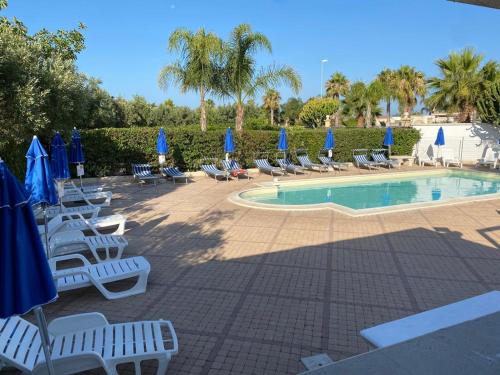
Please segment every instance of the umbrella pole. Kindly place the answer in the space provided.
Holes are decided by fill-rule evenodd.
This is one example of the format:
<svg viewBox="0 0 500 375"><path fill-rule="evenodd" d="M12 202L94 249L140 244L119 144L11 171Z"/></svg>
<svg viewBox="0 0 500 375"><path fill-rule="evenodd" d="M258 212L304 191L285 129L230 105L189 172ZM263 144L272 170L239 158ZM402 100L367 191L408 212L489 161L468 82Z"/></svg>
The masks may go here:
<svg viewBox="0 0 500 375"><path fill-rule="evenodd" d="M80 181L81 190L83 193L83 182L82 175L79 175ZM78 163L78 166L80 166L80 163Z"/></svg>
<svg viewBox="0 0 500 375"><path fill-rule="evenodd" d="M44 227L45 237L46 253L48 260L50 257L49 239L48 226L48 219L46 210L47 208L47 204L45 203L42 204L44 219Z"/></svg>
<svg viewBox="0 0 500 375"><path fill-rule="evenodd" d="M51 348L50 339L47 327L47 323L41 307L39 306L34 309L34 310L41 339L43 349L45 357L46 364L49 375L56 375L53 365L51 357Z"/></svg>

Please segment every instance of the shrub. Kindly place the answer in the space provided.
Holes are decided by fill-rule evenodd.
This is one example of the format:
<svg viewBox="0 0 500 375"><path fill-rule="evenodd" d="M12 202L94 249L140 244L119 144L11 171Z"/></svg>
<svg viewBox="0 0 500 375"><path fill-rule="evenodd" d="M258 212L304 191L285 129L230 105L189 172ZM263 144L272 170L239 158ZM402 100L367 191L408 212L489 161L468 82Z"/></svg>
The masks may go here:
<svg viewBox="0 0 500 375"><path fill-rule="evenodd" d="M313 98L306 103L303 107L299 115L300 121L305 125L311 127L319 127L323 126L327 115L333 115L338 109L340 105L339 101L337 99L329 98Z"/></svg>
<svg viewBox="0 0 500 375"><path fill-rule="evenodd" d="M157 166L156 139L159 127L141 127L139 128L111 128L82 131L82 141L87 161L85 167L87 176L96 176L129 174L131 162L148 162ZM222 127L202 133L197 127L166 128L167 137L170 148L166 158L168 163L173 164L184 170L198 170L202 158L215 157L221 160L224 156L223 146L225 129ZM241 134L233 132L236 149L234 156L245 167L253 167L253 161L256 156L269 157L273 162L280 153L277 152L278 130L244 130ZM335 160L351 161L352 148L381 148L385 129L376 128L362 129L341 128L334 130L336 146L333 153ZM297 148L306 148L314 160L325 142L326 128L314 129L293 128L287 128L289 146L292 153ZM405 128L393 128L395 144L392 148L393 154L411 154L413 147L420 137L418 130Z"/></svg>

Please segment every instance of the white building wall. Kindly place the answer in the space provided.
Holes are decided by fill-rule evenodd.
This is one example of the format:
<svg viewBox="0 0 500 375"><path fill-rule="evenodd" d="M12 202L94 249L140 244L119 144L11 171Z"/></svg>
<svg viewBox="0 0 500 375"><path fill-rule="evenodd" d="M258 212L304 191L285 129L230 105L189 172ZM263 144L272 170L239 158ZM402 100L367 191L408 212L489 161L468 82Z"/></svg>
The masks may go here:
<svg viewBox="0 0 500 375"><path fill-rule="evenodd" d="M453 150L456 157L460 158L466 163L476 162L476 160L484 156L485 151L488 146L496 148L500 148L499 142L500 136L500 128L487 124L471 124L434 124L430 125L424 124L413 125L413 127L420 130L421 134L421 139L414 148L414 155L421 155L426 154L430 156L439 157L440 152L437 146L433 146L435 141L439 127L442 126L445 138L445 148Z"/></svg>

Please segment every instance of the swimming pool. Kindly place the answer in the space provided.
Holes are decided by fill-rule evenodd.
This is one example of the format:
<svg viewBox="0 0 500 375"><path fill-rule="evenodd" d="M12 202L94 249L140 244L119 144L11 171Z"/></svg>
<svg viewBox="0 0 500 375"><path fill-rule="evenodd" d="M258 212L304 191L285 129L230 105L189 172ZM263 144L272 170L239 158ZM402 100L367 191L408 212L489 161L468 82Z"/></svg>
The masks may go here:
<svg viewBox="0 0 500 375"><path fill-rule="evenodd" d="M276 209L305 209L334 208L354 215L423 207L429 205L447 204L467 200L473 200L498 197L500 190L500 174L483 172L456 170L438 170L434 171L403 172L398 173L325 178L310 180L282 181L270 183L266 186L245 191L230 197L233 202L253 207Z"/></svg>

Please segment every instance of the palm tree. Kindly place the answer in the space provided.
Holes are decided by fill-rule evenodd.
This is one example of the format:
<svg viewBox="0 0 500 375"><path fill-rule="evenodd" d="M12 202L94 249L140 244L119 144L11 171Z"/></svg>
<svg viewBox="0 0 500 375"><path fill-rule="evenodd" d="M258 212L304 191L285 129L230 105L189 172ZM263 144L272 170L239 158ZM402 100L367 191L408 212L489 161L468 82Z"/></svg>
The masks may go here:
<svg viewBox="0 0 500 375"><path fill-rule="evenodd" d="M346 95L345 100L345 104L351 114L356 118L358 127L364 127L362 126L370 127L372 124L372 116L379 113L378 102L382 99L383 91L381 84L376 80L367 85L363 82L359 81L352 84L349 91Z"/></svg>
<svg viewBox="0 0 500 375"><path fill-rule="evenodd" d="M212 33L207 33L202 27L195 33L179 27L170 36L168 46L169 51L179 53L180 57L178 61L170 65L165 66L161 71L159 77L159 86L165 90L169 87L172 81L180 85L181 91L184 92L191 90L199 92L200 98L200 124L202 132L207 130L207 119L205 101L206 95L213 91L215 84L214 79L217 68L217 60L221 59L223 51L223 44L219 37Z"/></svg>
<svg viewBox="0 0 500 375"><path fill-rule="evenodd" d="M270 110L270 121L271 125L274 125L274 111L278 109L279 109L280 103L281 98L279 92L273 89L268 89L263 99L263 107L268 110Z"/></svg>
<svg viewBox="0 0 500 375"><path fill-rule="evenodd" d="M338 100L340 99L340 96L345 96L349 89L350 83L346 76L339 72L335 72L325 84L327 97L328 96ZM339 109L335 112L335 121L334 125L337 127L339 126L340 118L340 113L341 109L339 105Z"/></svg>
<svg viewBox="0 0 500 375"><path fill-rule="evenodd" d="M432 91L432 95L427 100L427 105L431 107L449 112L459 111L459 122L470 122L477 108L477 103L482 93L487 87L489 82L497 81L499 76L497 63L490 61L480 68L483 56L474 53L473 49L467 48L460 52L453 52L445 59L439 59L436 63L441 73L441 77L433 77L429 79L428 84Z"/></svg>
<svg viewBox="0 0 500 375"><path fill-rule="evenodd" d="M411 115L413 109L417 103L418 97L424 97L426 93L426 85L424 73L418 71L413 67L405 65L395 71L395 93L399 103L400 111Z"/></svg>
<svg viewBox="0 0 500 375"><path fill-rule="evenodd" d="M386 104L387 122L390 126L391 118L391 100L396 99L397 80L396 71L389 69L384 69L378 74L377 79L381 84L383 93L383 97Z"/></svg>
<svg viewBox="0 0 500 375"><path fill-rule="evenodd" d="M260 91L282 84L288 84L292 88L294 92L298 92L301 86L301 81L299 76L291 67L285 66L271 66L261 69L257 72L255 54L261 50L272 52L271 43L265 35L257 32L253 32L250 25L246 24L241 24L233 29L226 47L225 48L225 59L223 80L218 84L222 95L234 99L236 106L236 130L241 132L243 128L244 110L244 106L245 100L252 98Z"/></svg>

